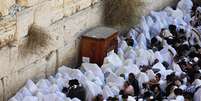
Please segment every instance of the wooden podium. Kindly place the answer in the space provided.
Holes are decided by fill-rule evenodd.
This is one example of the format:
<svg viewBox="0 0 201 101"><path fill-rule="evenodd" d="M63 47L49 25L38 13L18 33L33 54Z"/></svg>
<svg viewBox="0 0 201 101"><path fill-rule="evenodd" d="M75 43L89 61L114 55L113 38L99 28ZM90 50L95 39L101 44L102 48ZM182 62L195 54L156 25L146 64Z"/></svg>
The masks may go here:
<svg viewBox="0 0 201 101"><path fill-rule="evenodd" d="M79 59L80 63L84 62L85 61L92 63L95 63L99 65L100 66L102 66L104 59L105 56L107 56L107 53L113 50L116 52L117 52L118 45L118 41L117 38L118 34L117 30L111 28L105 27L97 27L89 31L83 35L82 35L81 39L80 48L80 54Z"/></svg>

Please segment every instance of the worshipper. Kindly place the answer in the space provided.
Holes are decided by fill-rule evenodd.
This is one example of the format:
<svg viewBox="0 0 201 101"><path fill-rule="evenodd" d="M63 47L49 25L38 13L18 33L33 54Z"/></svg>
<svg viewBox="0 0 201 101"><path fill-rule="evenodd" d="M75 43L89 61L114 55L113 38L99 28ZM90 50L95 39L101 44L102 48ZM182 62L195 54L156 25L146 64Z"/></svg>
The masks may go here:
<svg viewBox="0 0 201 101"><path fill-rule="evenodd" d="M132 73L130 73L128 78L128 82L134 87L134 96L138 96L140 94L139 90L140 91L138 80L136 79L134 74Z"/></svg>
<svg viewBox="0 0 201 101"><path fill-rule="evenodd" d="M184 101L184 98L182 89L176 88L174 91L174 92L176 96L176 101Z"/></svg>
<svg viewBox="0 0 201 101"><path fill-rule="evenodd" d="M153 92L149 91L148 91L144 93L143 99L146 101L155 101Z"/></svg>
<svg viewBox="0 0 201 101"><path fill-rule="evenodd" d="M120 92L120 95L124 95L122 94L133 96L134 94L134 89L132 85L127 81L125 81L123 87Z"/></svg>
<svg viewBox="0 0 201 101"><path fill-rule="evenodd" d="M102 94L98 94L94 99L93 101L104 101L103 95Z"/></svg>
<svg viewBox="0 0 201 101"><path fill-rule="evenodd" d="M157 85L153 88L152 92L153 91L155 97L155 101L156 100L160 101L164 99L164 94L161 89L159 85Z"/></svg>
<svg viewBox="0 0 201 101"><path fill-rule="evenodd" d="M68 88L64 87L62 91L62 92L66 94L67 97L73 98L77 98L81 100L81 101L85 101L86 96L86 92L84 87L80 85L78 80L77 79L74 79L70 80L68 84L69 84L69 87Z"/></svg>
<svg viewBox="0 0 201 101"><path fill-rule="evenodd" d="M192 25L195 27L201 26L201 7L198 7L196 10L195 15L192 19Z"/></svg>
<svg viewBox="0 0 201 101"><path fill-rule="evenodd" d="M149 81L148 84L151 86L158 85L160 80L161 80L161 74L159 73L157 73L155 77L155 79Z"/></svg>

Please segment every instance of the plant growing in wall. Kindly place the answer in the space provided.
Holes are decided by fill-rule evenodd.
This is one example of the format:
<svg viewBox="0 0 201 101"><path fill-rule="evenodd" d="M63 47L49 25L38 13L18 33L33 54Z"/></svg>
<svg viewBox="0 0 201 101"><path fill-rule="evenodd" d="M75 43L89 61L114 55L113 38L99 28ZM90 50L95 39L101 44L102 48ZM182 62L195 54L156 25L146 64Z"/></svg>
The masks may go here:
<svg viewBox="0 0 201 101"><path fill-rule="evenodd" d="M19 47L21 48L19 48L22 54L22 56L26 56L28 54L37 54L39 55L45 51L48 50L48 49L50 46L52 38L51 37L49 33L41 27L33 24L29 29L27 39L26 37L25 43L22 43L24 44Z"/></svg>

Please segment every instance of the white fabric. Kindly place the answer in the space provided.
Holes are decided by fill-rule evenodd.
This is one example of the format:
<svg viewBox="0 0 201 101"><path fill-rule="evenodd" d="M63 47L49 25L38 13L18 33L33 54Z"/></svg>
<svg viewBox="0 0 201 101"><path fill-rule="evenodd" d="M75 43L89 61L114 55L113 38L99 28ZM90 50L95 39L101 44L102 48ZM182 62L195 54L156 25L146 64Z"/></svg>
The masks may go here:
<svg viewBox="0 0 201 101"><path fill-rule="evenodd" d="M7 101L19 101L14 97L12 97L12 98Z"/></svg>
<svg viewBox="0 0 201 101"><path fill-rule="evenodd" d="M196 79L192 84L196 86L197 87L201 86L201 80L200 79Z"/></svg>
<svg viewBox="0 0 201 101"><path fill-rule="evenodd" d="M82 101L76 98L73 98L72 101Z"/></svg>
<svg viewBox="0 0 201 101"><path fill-rule="evenodd" d="M38 88L32 80L28 80L25 86L31 93L33 95L37 92Z"/></svg>
<svg viewBox="0 0 201 101"><path fill-rule="evenodd" d="M127 43L125 42L127 41L123 41L120 43L120 47L123 51L127 51L126 50L128 47Z"/></svg>
<svg viewBox="0 0 201 101"><path fill-rule="evenodd" d="M179 0L181 1L177 4L177 8L178 8L182 10L184 14L190 14L191 12L192 6L193 8L193 4L192 0Z"/></svg>
<svg viewBox="0 0 201 101"><path fill-rule="evenodd" d="M86 90L86 101L92 101L93 97L99 94L102 94L103 92L100 86L99 86L92 82L87 80L86 82L85 80L85 85L84 86ZM94 88L95 88L95 89L94 90Z"/></svg>
<svg viewBox="0 0 201 101"><path fill-rule="evenodd" d="M38 98L33 96L27 96L21 101L38 101Z"/></svg>
<svg viewBox="0 0 201 101"><path fill-rule="evenodd" d="M103 72L103 73L110 72L114 72L115 70L115 66L113 64L109 63L105 64L103 64L101 68Z"/></svg>
<svg viewBox="0 0 201 101"><path fill-rule="evenodd" d="M183 72L181 69L179 65L174 62L173 61L173 66L172 64L173 70L177 76L180 76Z"/></svg>
<svg viewBox="0 0 201 101"><path fill-rule="evenodd" d="M103 96L106 100L108 97L114 97L114 95L112 91L109 86L108 87L107 85L103 87Z"/></svg>
<svg viewBox="0 0 201 101"><path fill-rule="evenodd" d="M182 96L177 96L176 99L176 101L184 101L184 97Z"/></svg>
<svg viewBox="0 0 201 101"><path fill-rule="evenodd" d="M37 84L36 84L40 92L42 92L44 94L48 94L50 92L49 89L50 85L51 85L49 81L50 80L44 79L42 79L38 81Z"/></svg>
<svg viewBox="0 0 201 101"><path fill-rule="evenodd" d="M155 58L159 60L159 61L161 64L164 60L162 56L159 51L156 51L154 54Z"/></svg>
<svg viewBox="0 0 201 101"><path fill-rule="evenodd" d="M134 97L128 96L128 97L127 101L136 101Z"/></svg>
<svg viewBox="0 0 201 101"><path fill-rule="evenodd" d="M106 82L107 82L109 86L116 86L120 88L123 86L125 80L123 78L119 77L113 73L110 73L108 77L106 78Z"/></svg>
<svg viewBox="0 0 201 101"><path fill-rule="evenodd" d="M149 31L149 27L144 16L141 17L140 25L142 30L145 35L146 39L148 39L150 42L151 39Z"/></svg>
<svg viewBox="0 0 201 101"><path fill-rule="evenodd" d="M106 57L105 56L104 63L105 64L110 63L116 67L117 68L123 65L123 62L122 61L116 53L113 52L111 53Z"/></svg>
<svg viewBox="0 0 201 101"><path fill-rule="evenodd" d="M149 80L151 80L155 79L155 75L153 71L153 70L150 69L146 71L146 73L149 78Z"/></svg>
<svg viewBox="0 0 201 101"><path fill-rule="evenodd" d="M193 96L194 101L201 101L201 95L200 97L201 93L201 89L200 87L197 91L196 93L195 91L194 98Z"/></svg>
<svg viewBox="0 0 201 101"><path fill-rule="evenodd" d="M25 87L22 88L22 90L21 88L19 92L22 94L23 97L28 96L32 96L31 92Z"/></svg>
<svg viewBox="0 0 201 101"><path fill-rule="evenodd" d="M137 79L139 83L139 87L142 88L142 84L145 83L147 83L149 80L149 78L147 74L142 72L141 71L138 75Z"/></svg>
<svg viewBox="0 0 201 101"><path fill-rule="evenodd" d="M96 64L87 63L83 63L82 66L86 71L92 71L95 76L99 77L99 78L103 83L104 81L104 75L102 71L98 65Z"/></svg>

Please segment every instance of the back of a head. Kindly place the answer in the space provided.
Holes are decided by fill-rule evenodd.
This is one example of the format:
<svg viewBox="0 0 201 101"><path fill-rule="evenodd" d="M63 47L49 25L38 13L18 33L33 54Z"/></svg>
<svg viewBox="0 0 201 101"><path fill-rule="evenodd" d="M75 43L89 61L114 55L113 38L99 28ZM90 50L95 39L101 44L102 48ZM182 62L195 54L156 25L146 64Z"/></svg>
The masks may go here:
<svg viewBox="0 0 201 101"><path fill-rule="evenodd" d="M178 88L177 87L174 91L174 92L176 96L180 95L184 94L183 93L182 89Z"/></svg>

